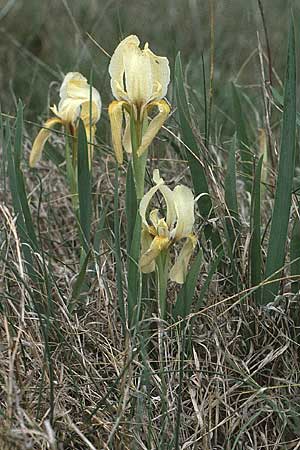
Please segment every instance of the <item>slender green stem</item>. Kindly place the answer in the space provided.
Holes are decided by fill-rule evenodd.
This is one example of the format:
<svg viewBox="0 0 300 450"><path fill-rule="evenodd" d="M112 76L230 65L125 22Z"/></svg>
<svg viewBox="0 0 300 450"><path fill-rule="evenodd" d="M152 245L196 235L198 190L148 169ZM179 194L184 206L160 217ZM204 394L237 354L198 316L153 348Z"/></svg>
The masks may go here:
<svg viewBox="0 0 300 450"><path fill-rule="evenodd" d="M128 278L128 317L129 327L135 327L139 320L141 308L142 279L139 266L140 254L141 224L141 218L139 212L139 203L144 194L144 187L145 169L147 154L140 157L137 156L137 151L142 140L143 127L140 121L135 120L132 110L131 117L131 123L132 161L132 169L135 188L136 203L134 198L127 200L127 205L131 204L136 206L136 215L134 227L132 230L132 237L129 237L129 241ZM130 189L130 184L127 184L128 188Z"/></svg>
<svg viewBox="0 0 300 450"><path fill-rule="evenodd" d="M165 429L167 422L167 404L166 400L167 396L167 384L165 374L165 360L163 338L165 332L164 327L164 320L166 319L167 307L167 287L169 263L169 250L163 250L156 259L156 271L157 291L159 314L161 320L158 323L158 335L159 357L159 363L160 371L159 369L161 384L161 405L163 418L161 426L161 448L165 450Z"/></svg>
<svg viewBox="0 0 300 450"><path fill-rule="evenodd" d="M132 153L132 160L135 183L137 200L140 201L144 194L145 170L147 158L147 150L140 158L137 154L137 151L141 144L143 135L144 129L147 125L147 121L135 120L133 112L132 111L131 118L131 131Z"/></svg>
<svg viewBox="0 0 300 450"><path fill-rule="evenodd" d="M161 319L163 320L166 318L167 306L167 295L166 297L167 291L168 274L169 258L169 254L168 250L164 250L166 251L161 252L159 256L157 257L156 262L156 268L157 288L157 292L159 308L159 314Z"/></svg>
<svg viewBox="0 0 300 450"><path fill-rule="evenodd" d="M73 137L72 142L72 165L75 172L76 174L77 166L78 148L78 141L76 137Z"/></svg>
<svg viewBox="0 0 300 450"><path fill-rule="evenodd" d="M140 201L144 194L144 190L145 170L147 157L146 153L139 157L133 153L133 167L135 180L136 192L138 202Z"/></svg>

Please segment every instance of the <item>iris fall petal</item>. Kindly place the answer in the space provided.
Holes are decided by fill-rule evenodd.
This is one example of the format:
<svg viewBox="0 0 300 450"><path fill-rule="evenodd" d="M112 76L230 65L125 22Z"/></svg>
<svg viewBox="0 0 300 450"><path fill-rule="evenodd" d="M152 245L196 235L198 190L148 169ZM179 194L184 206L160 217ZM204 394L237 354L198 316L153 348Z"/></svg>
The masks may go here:
<svg viewBox="0 0 300 450"><path fill-rule="evenodd" d="M185 242L179 254L175 263L170 271L169 276L171 280L180 284L183 284L186 278L188 265L196 244L196 239L194 235L188 237Z"/></svg>
<svg viewBox="0 0 300 450"><path fill-rule="evenodd" d="M45 128L42 128L39 132L34 141L30 155L29 162L29 166L31 167L35 167L35 166L40 159L41 157L44 146L49 137L51 133L51 130L56 124L61 123L61 119L54 117L56 118L49 119L44 125Z"/></svg>

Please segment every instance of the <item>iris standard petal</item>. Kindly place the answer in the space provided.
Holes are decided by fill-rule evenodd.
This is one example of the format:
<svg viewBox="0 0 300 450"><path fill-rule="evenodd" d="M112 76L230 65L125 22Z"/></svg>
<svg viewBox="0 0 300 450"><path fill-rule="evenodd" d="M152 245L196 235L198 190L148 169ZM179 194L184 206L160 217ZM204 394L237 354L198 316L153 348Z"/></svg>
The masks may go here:
<svg viewBox="0 0 300 450"><path fill-rule="evenodd" d="M156 236L152 241L150 246L148 250L143 254L141 255L140 262L140 268L143 273L148 273L149 269L153 267L153 263L155 263L155 260L160 253L162 251L168 248L170 240L166 237Z"/></svg>
<svg viewBox="0 0 300 450"><path fill-rule="evenodd" d="M151 223L155 230L157 230L157 228L159 220L159 210L157 209L155 209L150 212L149 217Z"/></svg>
<svg viewBox="0 0 300 450"><path fill-rule="evenodd" d="M123 163L122 135L123 110L123 106L125 102L121 101L114 101L110 104L108 109L111 127L112 139L113 146L115 153L116 158L118 163L121 164Z"/></svg>
<svg viewBox="0 0 300 450"><path fill-rule="evenodd" d="M157 234L159 237L163 237L168 239L169 240L170 240L170 236L169 229L164 218L160 218L157 224Z"/></svg>
<svg viewBox="0 0 300 450"><path fill-rule="evenodd" d="M196 238L194 235L190 235L186 240L179 254L175 263L170 271L169 276L171 280L180 284L183 284L186 278L187 273L187 269L191 256L196 245Z"/></svg>
<svg viewBox="0 0 300 450"><path fill-rule="evenodd" d="M149 225L146 219L146 213L150 202L152 198L158 190L160 186L159 185L155 185L157 186L152 187L143 197L141 200L139 210L142 220L142 222L147 228Z"/></svg>
<svg viewBox="0 0 300 450"><path fill-rule="evenodd" d="M92 101L92 116L91 120L92 124L96 123L99 119L101 114L101 106L102 108L100 93L94 88L89 85L86 78L81 74L77 72L70 72L65 77L60 90L60 95L61 99L59 103L58 108L54 107L52 109L55 114L60 117L66 122L74 124L80 113L81 109L85 110L81 116L84 122L90 121L89 114L89 109L90 101Z"/></svg>
<svg viewBox="0 0 300 450"><path fill-rule="evenodd" d="M89 100L91 96L90 89L91 91L91 87L87 80L83 75L78 72L69 72L65 77L61 86L60 91L60 97L63 101L66 98L75 98L73 99L79 98ZM101 100L99 92L96 88L92 87L92 101L98 104L101 104Z"/></svg>
<svg viewBox="0 0 300 450"><path fill-rule="evenodd" d="M194 214L194 197L192 191L188 187L181 185L176 186L173 192L174 200L174 204L176 212L177 218L177 223L175 228L171 236L177 240L188 236L192 231L195 219Z"/></svg>
<svg viewBox="0 0 300 450"><path fill-rule="evenodd" d="M136 104L137 106L141 107L151 99L153 90L153 83L150 59L139 47L133 46L128 46L124 52L125 81L126 85L126 90L130 103Z"/></svg>
<svg viewBox="0 0 300 450"><path fill-rule="evenodd" d="M57 124L62 122L60 118L55 117L50 119L45 122L44 127L46 128L42 128L39 132L34 141L30 155L29 162L29 166L33 168L40 159L45 144L51 133L51 129Z"/></svg>
<svg viewBox="0 0 300 450"><path fill-rule="evenodd" d="M80 116L85 124L95 124L99 120L101 112L101 108L94 102L92 102L92 106L90 109L90 101L81 99L67 98L59 103L58 108L54 105L54 106L50 108L55 115L62 119L66 123L70 123L75 124ZM90 117L90 111L91 113L91 120Z"/></svg>
<svg viewBox="0 0 300 450"><path fill-rule="evenodd" d="M131 35L126 38L122 40L115 50L111 58L109 66L109 73L111 77L111 86L114 97L119 100L124 99L121 93L125 91L124 80L124 73L125 69L124 60L124 55L126 52L128 56L128 48L138 48L140 42L137 36Z"/></svg>
<svg viewBox="0 0 300 450"><path fill-rule="evenodd" d="M175 209L173 191L167 186L163 184L162 184L159 189L164 198L166 205L166 222L168 226L169 230L171 230L176 221L176 211Z"/></svg>
<svg viewBox="0 0 300 450"><path fill-rule="evenodd" d="M157 106L159 111L159 112L151 121L145 133L142 138L142 142L137 152L138 156L141 156L146 150L152 142L155 137L167 118L170 112L170 108L167 102L162 100L156 102L152 102L149 107Z"/></svg>
<svg viewBox="0 0 300 450"><path fill-rule="evenodd" d="M56 106L52 107L50 107L51 111L57 116L64 122L67 124L72 124L74 125L76 121L77 121L80 114L80 110L82 102L82 100L80 99L75 99L67 98L65 99L60 101L58 105L58 109Z"/></svg>
<svg viewBox="0 0 300 450"><path fill-rule="evenodd" d="M159 189L162 184L164 184L164 180L160 177L159 172L156 168L153 173L153 179L156 184L156 185L149 190L143 197L141 200L139 208L140 215L142 219L142 222L146 228L150 227L146 219L146 213L150 202L152 198Z"/></svg>
<svg viewBox="0 0 300 450"><path fill-rule="evenodd" d="M86 78L83 75L78 72L70 72L66 74L61 85L59 93L61 99L68 97L67 91L68 89L68 85L71 80L76 79L83 81L85 80L86 82Z"/></svg>
<svg viewBox="0 0 300 450"><path fill-rule="evenodd" d="M147 43L144 48L144 52L148 57L151 65L152 75L154 82L159 83L160 87L160 91L156 99L161 99L166 96L168 87L170 80L170 73L169 62L167 58L158 56L153 53L149 48ZM155 90L155 85L153 88L153 93Z"/></svg>
<svg viewBox="0 0 300 450"><path fill-rule="evenodd" d="M92 87L92 91L89 92L89 101L92 101L92 104L95 105L95 115L93 111L92 114L93 114L92 117L95 124L99 119L100 119L102 107L102 103L100 94L96 88Z"/></svg>

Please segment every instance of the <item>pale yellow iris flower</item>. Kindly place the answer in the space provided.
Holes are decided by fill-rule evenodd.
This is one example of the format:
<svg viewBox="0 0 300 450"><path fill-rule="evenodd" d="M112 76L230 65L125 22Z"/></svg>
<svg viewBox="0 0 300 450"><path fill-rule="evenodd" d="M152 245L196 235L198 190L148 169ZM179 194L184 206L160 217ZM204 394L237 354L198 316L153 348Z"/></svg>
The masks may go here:
<svg viewBox="0 0 300 450"><path fill-rule="evenodd" d="M181 284L184 283L186 277L188 264L196 244L196 237L192 232L195 220L194 213L194 197L192 192L188 187L181 185L176 186L174 190L165 185L164 181L160 176L159 172L156 168L153 173L153 180L155 184L144 196L141 201L139 209L142 221L142 228L140 268L143 273L149 273L155 270L155 261L161 252L169 249L173 244L182 239L186 239L175 263L169 272L169 276L171 280ZM149 215L150 225L146 217L150 201L157 192L161 193L166 205L166 217L159 217L158 209L152 210Z"/></svg>
<svg viewBox="0 0 300 450"><path fill-rule="evenodd" d="M101 116L101 100L99 92L93 87L91 88L86 79L83 75L77 72L70 72L65 77L60 89L60 101L57 108L56 104L50 109L56 116L47 120L34 141L29 160L29 166L34 167L41 157L44 146L51 133L51 129L57 124L63 125L68 133L76 138L76 130L78 123L78 119L81 118L84 124L88 142L93 143L96 129L96 124ZM92 144L89 148L89 161L91 161L92 153ZM92 99L92 105L90 102Z"/></svg>
<svg viewBox="0 0 300 450"><path fill-rule="evenodd" d="M137 36L131 35L124 39L117 47L112 56L109 67L109 73L111 77L111 86L113 94L116 99L109 106L109 114L111 125L113 146L118 163L122 165L123 159L123 146L127 152L131 152L130 114L133 113L135 122L142 128L149 111L154 108L158 108L158 113L150 122L145 132L141 138L139 147L136 155L141 156L149 146L167 118L170 112L170 108L167 102L163 99L166 95L170 77L169 63L167 58L158 56L151 51L146 43L143 50L139 47L140 42ZM122 130L124 114L126 123L124 134Z"/></svg>

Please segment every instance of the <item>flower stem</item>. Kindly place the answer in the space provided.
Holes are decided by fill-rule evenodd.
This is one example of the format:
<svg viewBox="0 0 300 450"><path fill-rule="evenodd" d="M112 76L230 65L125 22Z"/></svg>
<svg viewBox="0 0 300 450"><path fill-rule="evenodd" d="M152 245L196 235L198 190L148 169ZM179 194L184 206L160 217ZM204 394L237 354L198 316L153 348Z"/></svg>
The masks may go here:
<svg viewBox="0 0 300 450"><path fill-rule="evenodd" d="M164 320L166 319L167 307L167 287L169 263L169 249L162 251L156 259L156 269L157 291L159 313L158 332L159 363L159 370L161 389L161 404L163 415L166 415L168 409L166 400L167 396L167 385L165 373L165 361L166 359L164 349L164 337L165 333ZM163 421L161 425L161 435L164 436L164 430L166 421Z"/></svg>
<svg viewBox="0 0 300 450"><path fill-rule="evenodd" d="M137 155L137 151L141 144L144 126L144 121L135 120L133 112L131 115L131 121L130 125L131 131L132 155L133 170L135 182L137 200L140 201L144 194L145 171L147 158L147 151L140 157Z"/></svg>
<svg viewBox="0 0 300 450"><path fill-rule="evenodd" d="M157 292L159 308L159 314L161 319L165 321L167 309L167 289L169 262L169 250L164 250L166 251L162 251L156 259L156 270L157 288Z"/></svg>

